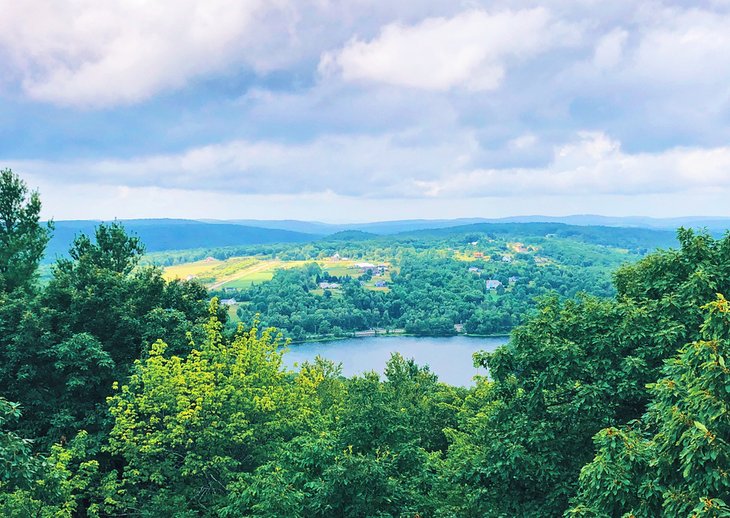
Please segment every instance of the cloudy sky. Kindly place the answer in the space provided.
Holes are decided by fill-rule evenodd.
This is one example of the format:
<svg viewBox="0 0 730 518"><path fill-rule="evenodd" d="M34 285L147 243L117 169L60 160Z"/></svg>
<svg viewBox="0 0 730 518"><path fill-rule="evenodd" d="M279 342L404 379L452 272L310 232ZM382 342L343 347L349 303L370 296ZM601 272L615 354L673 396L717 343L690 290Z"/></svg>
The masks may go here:
<svg viewBox="0 0 730 518"><path fill-rule="evenodd" d="M57 219L154 217L308 219L338 222L392 219L593 213L612 215L730 215L730 1L553 0L549 1L359 0L0 0L0 167L10 167L42 192L46 215Z"/></svg>

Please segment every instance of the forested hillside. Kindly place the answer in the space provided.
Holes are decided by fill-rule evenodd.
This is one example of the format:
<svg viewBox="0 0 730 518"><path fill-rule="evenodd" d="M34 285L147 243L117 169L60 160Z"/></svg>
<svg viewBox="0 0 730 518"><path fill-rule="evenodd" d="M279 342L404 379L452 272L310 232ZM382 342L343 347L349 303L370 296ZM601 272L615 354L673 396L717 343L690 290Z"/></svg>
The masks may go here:
<svg viewBox="0 0 730 518"><path fill-rule="evenodd" d="M128 232L133 233L145 242L149 252L189 249L208 247L218 247L291 242L298 243L309 241L317 237L306 233L275 229L270 229L226 223L207 223L189 220L180 220L152 219L150 220L126 220L124 225ZM45 258L46 262L52 262L59 257L65 257L75 237L82 234L91 236L99 222L87 221L62 221L55 223L55 231L48 244Z"/></svg>
<svg viewBox="0 0 730 518"><path fill-rule="evenodd" d="M306 231L278 229L273 222L262 222L265 226L246 225L232 222L204 222L189 220L161 219L121 221L127 231L136 235L146 243L148 252L173 252L169 255L185 255L184 250L192 250L187 257L202 257L225 254L239 255L253 250L268 249L273 245L281 247L286 243L305 243L318 241L312 246L319 250L338 242L371 240L381 246L403 243L442 240L472 234L511 238L515 240L542 238L549 235L586 243L645 251L671 246L676 243L673 231L642 228L570 225L562 223L541 223L537 222L460 224L459 220L430 222L424 221L414 230L405 222L398 222L362 225L363 229L312 224L282 225ZM51 262L60 256L64 256L76 235L92 235L100 222L90 221L61 221L55 223L55 231L47 246L45 262ZM425 225L434 225L424 229Z"/></svg>
<svg viewBox="0 0 730 518"><path fill-rule="evenodd" d="M277 327L287 337L297 341L326 337L339 337L370 329L400 329L416 335L447 335L462 332L475 335L506 334L535 309L538 298L553 293L563 297L573 297L582 292L603 297L615 295L610 275L619 266L636 261L656 246L676 244L676 236L654 231L596 227L573 227L557 224L474 225L387 236L348 232L301 245L282 245L277 248L222 249L206 251L211 254L204 261L168 267L170 278L182 274L196 278L213 288L213 293L225 299L234 298L237 318L247 323L257 315L263 324ZM152 262L168 264L188 256L175 254L154 254ZM387 273L375 268L370 275L356 264L386 264ZM241 264L240 274L236 273L236 264ZM250 268L252 275L248 276L244 268Z"/></svg>
<svg viewBox="0 0 730 518"><path fill-rule="evenodd" d="M611 296L568 293L546 297L512 333L509 345L474 359L491 373L469 389L442 384L429 370L395 354L382 377L372 373L345 379L338 366L320 359L291 372L282 365L282 334L252 318L229 330L228 315L196 280L165 280L161 268L139 264L145 246L120 224L98 225L92 237L77 236L66 258L55 261L49 282L39 285L36 271L54 228L39 223L40 201L12 171L0 172L0 515L12 517L131 516L386 517L729 516L730 470L730 373L726 364L730 345L730 261L730 239L680 229L677 249L658 251L615 270ZM412 258L425 251L403 255L400 276L428 276ZM311 275L298 269L289 275Z"/></svg>

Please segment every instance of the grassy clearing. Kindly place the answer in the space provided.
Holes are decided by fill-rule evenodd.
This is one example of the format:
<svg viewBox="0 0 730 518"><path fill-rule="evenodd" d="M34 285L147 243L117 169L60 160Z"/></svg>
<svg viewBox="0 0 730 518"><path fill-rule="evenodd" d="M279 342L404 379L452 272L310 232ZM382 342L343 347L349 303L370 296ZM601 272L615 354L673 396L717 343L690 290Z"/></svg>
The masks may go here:
<svg viewBox="0 0 730 518"><path fill-rule="evenodd" d="M172 266L165 269L164 275L167 280L195 278L201 282L210 289L222 289L226 288L241 289L247 288L254 284L270 281L277 269L301 267L312 262L318 263L322 269L337 277L349 276L357 279L363 274L360 270L354 267L355 261L336 261L329 259L314 261L293 261L269 260L253 257L237 257L222 261L211 258L199 261ZM384 280L390 280L388 275ZM373 288L381 290L384 288Z"/></svg>
<svg viewBox="0 0 730 518"><path fill-rule="evenodd" d="M456 251L453 256L456 260L468 262L479 261L491 261L491 256L486 254L482 257L476 257L473 252L467 253Z"/></svg>
<svg viewBox="0 0 730 518"><path fill-rule="evenodd" d="M181 279L186 279L190 277L197 277L213 270L218 265L222 264L224 262L216 259L210 258L204 260L167 267L164 271L164 277L166 280Z"/></svg>

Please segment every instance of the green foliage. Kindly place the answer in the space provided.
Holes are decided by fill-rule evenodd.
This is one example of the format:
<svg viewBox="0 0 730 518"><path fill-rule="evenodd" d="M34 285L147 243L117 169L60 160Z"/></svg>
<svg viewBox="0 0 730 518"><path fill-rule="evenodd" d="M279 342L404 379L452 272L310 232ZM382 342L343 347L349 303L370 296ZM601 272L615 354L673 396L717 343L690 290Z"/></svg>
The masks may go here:
<svg viewBox="0 0 730 518"><path fill-rule="evenodd" d="M659 378L664 360L671 357L684 343L700 339L701 307L718 290L730 290L730 276L720 275L730 267L730 237L718 242L703 234L680 231L680 250L655 253L635 265L622 268L616 275L619 294L616 300L581 299L564 303L556 299L546 300L536 315L514 332L509 346L477 359L490 371L493 381L483 381L461 412L462 425L455 433L446 463L450 486L447 496L457 514L481 516L522 515L559 516L575 493L580 468L593 457L592 438L601 428L614 427L642 417L652 398L645 385ZM504 494L514 495L514 499L503 499ZM672 412L668 404L662 411Z"/></svg>
<svg viewBox="0 0 730 518"><path fill-rule="evenodd" d="M607 266L576 269L553 264L538 267L532 259L510 263L499 261L462 261L438 251L432 250L418 253L408 252L403 254L385 292L370 291L361 285L362 277L356 280L347 276L336 280L343 286L334 297L327 289L323 295L316 294L318 280L331 278L315 263L303 268L277 271L272 280L238 293L236 298L243 303L237 313L241 320L248 321L258 314L265 324L276 327L295 340L332 334L334 328L350 333L371 328L400 328L411 334L436 336L456 334L454 325L463 324L467 333L483 335L506 333L522 322L535 307L535 298L555 292L564 297L572 297L583 291L602 296L613 294ZM485 279L498 279L506 288L493 293L486 289ZM480 273L468 271L478 265Z"/></svg>
<svg viewBox="0 0 730 518"><path fill-rule="evenodd" d="M217 303L214 299L204 341L185 357L165 356L166 343L156 342L145 360L137 362L129 381L110 400L110 411L115 423L109 438L109 451L125 460L123 483L133 497L124 504L145 514L156 513L163 515L186 510L195 513L215 508L226 495L228 486L239 474L254 470L296 430L301 418L292 392L296 387L285 383L287 375L282 369L278 338L269 330L241 329L230 342L221 335L222 323L217 320Z"/></svg>
<svg viewBox="0 0 730 518"><path fill-rule="evenodd" d="M579 493L569 514L579 516L704 516L711 517L730 516L730 508L725 502L730 492L730 412L730 375L724 361L730 352L730 304L719 294L717 300L705 306L708 313L702 329L703 337L681 349L675 357L667 361L660 380L650 386L652 400L642 422L625 430L610 428L599 432L595 438L597 456L581 470Z"/></svg>
<svg viewBox="0 0 730 518"><path fill-rule="evenodd" d="M136 238L128 236L120 224L98 226L95 243L80 235L70 253L71 259L60 259L54 268L51 280L39 293L7 295L0 309L0 371L0 392L23 404L27 411L19 426L25 435L40 438L45 446L72 437L79 429L85 429L100 442L109 424L105 403L113 382L123 380L129 373L129 369L153 341L165 336L175 352L189 351L190 335L201 336L194 324L205 318L205 289L190 283L166 283L156 268L134 268L143 249Z"/></svg>
<svg viewBox="0 0 730 518"><path fill-rule="evenodd" d="M106 508L113 502L114 488L116 484L113 473L103 475L99 469L99 463L93 459L89 459L90 440L86 432L81 432L68 446L54 445L48 458L38 460L32 483L11 491L0 491L0 515L15 518L37 517L44 518L69 518L80 515L82 509L86 516L99 516L101 507L98 502L92 502L88 496L105 492L107 496Z"/></svg>
<svg viewBox="0 0 730 518"><path fill-rule="evenodd" d="M6 426L19 418L21 414L20 407L17 403L9 402L0 396L0 492L12 488L28 486L32 480L37 466L31 452L31 441L20 437L11 431L7 430Z"/></svg>
<svg viewBox="0 0 730 518"><path fill-rule="evenodd" d="M17 288L26 287L32 280L50 238L53 227L52 221L44 225L40 224L41 201L37 191L29 193L26 183L9 169L0 170L0 290L11 292Z"/></svg>
<svg viewBox="0 0 730 518"><path fill-rule="evenodd" d="M32 276L49 231L38 224L39 197L7 170L0 181L0 235L7 245L0 254L0 421L0 515L14 517L133 516L469 517L500 516L730 516L730 375L730 304L720 293L730 293L730 237L716 240L704 233L679 230L680 249L656 252L615 272L615 289L608 285L608 270L642 253L644 234L628 230L580 229L540 224L520 227L484 225L379 238L352 234L299 246L269 245L258 250L300 260L340 255L395 263L387 291L370 291L350 277L337 279L343 287L320 296L316 282L334 277L315 264L277 273L271 282L244 292L239 316L254 325L226 329L226 312L195 282L165 282L158 268L140 265L144 247L118 223L98 226L94 239L79 235L68 256L56 262L46 286L35 286ZM394 354L382 378L373 372L345 380L340 367L320 358L292 373L281 366L286 343L271 323L296 338L376 327L403 327L415 333L453 333L456 322L477 334L515 328L509 345L474 359L490 371L469 390L442 385L430 370ZM514 261L484 260L474 253L513 256ZM487 291L484 278L500 280L501 288ZM507 242L518 234L524 243Z"/></svg>
<svg viewBox="0 0 730 518"><path fill-rule="evenodd" d="M372 373L342 382L333 377L338 373L323 363L305 366L299 376L317 380L317 395L329 419L321 420L308 432L297 437L265 464L233 486L224 516L248 515L265 517L282 516L322 517L333 516L429 516L435 513L437 502L432 493L437 478L436 465L447 444L442 430L455 424L455 413L463 398L463 390L439 384L434 374L395 354L387 364L385 381Z"/></svg>
<svg viewBox="0 0 730 518"><path fill-rule="evenodd" d="M85 234L80 234L74 241L69 252L71 260L62 259L57 262L57 270L66 273L73 272L74 269L85 270L91 268L102 269L121 274L129 274L137 264L144 251L144 247L139 238L128 235L121 223L115 221L109 225L102 224L95 228L95 243Z"/></svg>

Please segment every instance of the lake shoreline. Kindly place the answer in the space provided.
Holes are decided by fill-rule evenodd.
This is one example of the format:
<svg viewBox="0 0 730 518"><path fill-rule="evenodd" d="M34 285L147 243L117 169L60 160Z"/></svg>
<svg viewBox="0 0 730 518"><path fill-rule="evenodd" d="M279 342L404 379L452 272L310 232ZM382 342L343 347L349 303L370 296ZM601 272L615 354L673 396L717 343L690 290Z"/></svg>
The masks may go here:
<svg viewBox="0 0 730 518"><path fill-rule="evenodd" d="M341 341L355 339L380 338L395 337L405 337L433 339L458 337L475 338L509 338L512 333L478 334L459 333L451 335L419 335L411 333L399 332L391 332L389 333L368 334L341 336L326 336L313 338L309 338L305 340L289 342L288 346L298 346L308 344Z"/></svg>

